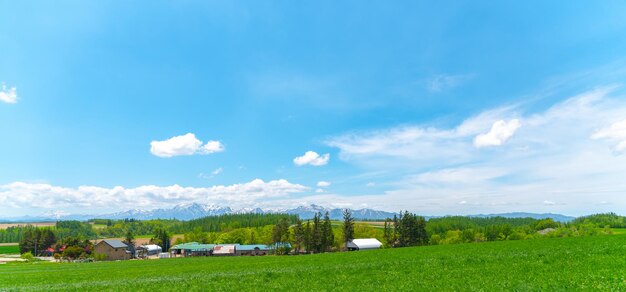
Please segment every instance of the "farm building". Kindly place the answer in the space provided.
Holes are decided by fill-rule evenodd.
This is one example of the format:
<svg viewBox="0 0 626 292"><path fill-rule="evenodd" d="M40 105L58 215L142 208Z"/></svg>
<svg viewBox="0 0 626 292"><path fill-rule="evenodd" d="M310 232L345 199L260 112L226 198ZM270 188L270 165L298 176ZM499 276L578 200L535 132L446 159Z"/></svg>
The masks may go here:
<svg viewBox="0 0 626 292"><path fill-rule="evenodd" d="M381 247L382 243L376 239L374 238L368 238L364 239L354 239L348 242L346 246L347 246L348 250L360 250L377 249Z"/></svg>
<svg viewBox="0 0 626 292"><path fill-rule="evenodd" d="M135 256L138 258L145 258L145 257L157 255L162 252L162 248L161 247L157 245L152 244L150 245L143 245L136 247L135 252Z"/></svg>
<svg viewBox="0 0 626 292"><path fill-rule="evenodd" d="M147 255L149 256L152 255L156 255L162 252L162 248L159 246L154 244L151 244L147 245L142 245L143 248L147 251Z"/></svg>
<svg viewBox="0 0 626 292"><path fill-rule="evenodd" d="M236 255L249 255L253 256L260 255L264 255L268 254L271 250L269 246L265 245L237 245L236 248L236 252L235 250Z"/></svg>
<svg viewBox="0 0 626 292"><path fill-rule="evenodd" d="M131 258L131 255L126 244L119 240L110 239L106 239L97 243L94 248L94 253L105 254L106 256L106 260L127 260Z"/></svg>
<svg viewBox="0 0 626 292"><path fill-rule="evenodd" d="M227 256L236 255L236 251L238 244L226 244L222 245L218 245L214 246L213 251L213 255L218 256Z"/></svg>
<svg viewBox="0 0 626 292"><path fill-rule="evenodd" d="M212 255L213 249L215 246L215 244L201 244L197 242L190 242L188 243L184 243L176 245L170 248L170 253L172 257L176 257L183 256L181 257L194 256L207 256Z"/></svg>
<svg viewBox="0 0 626 292"><path fill-rule="evenodd" d="M242 256L246 255L251 256L266 255L271 253L274 251L273 246L270 246L262 244L252 245L230 244L202 244L195 242L177 244L170 249L170 253L172 257L203 256L224 256L228 255L237 256Z"/></svg>

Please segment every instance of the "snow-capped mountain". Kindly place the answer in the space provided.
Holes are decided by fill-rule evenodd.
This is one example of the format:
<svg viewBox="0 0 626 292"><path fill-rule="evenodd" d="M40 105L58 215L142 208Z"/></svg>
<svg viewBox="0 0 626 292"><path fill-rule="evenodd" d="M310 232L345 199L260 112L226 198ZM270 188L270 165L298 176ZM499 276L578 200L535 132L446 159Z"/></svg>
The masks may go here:
<svg viewBox="0 0 626 292"><path fill-rule="evenodd" d="M239 214L254 213L258 214L271 213L284 213L297 215L304 220L313 218L315 214L320 213L323 215L328 211L330 219L341 220L343 217L343 208L328 208L315 204L305 205L289 209L271 209L251 208L233 209L229 207L192 203L186 204L178 205L168 209L160 208L162 209L144 210L134 209L115 213L95 215L73 215L57 211L47 213L37 216L25 216L17 218L0 218L0 222L38 222L62 220L80 220L82 221L95 218L104 219L135 219L139 220L162 219L167 219L190 220L203 217L227 214ZM556 221L565 222L573 220L573 217L557 214L547 214L525 213L520 212L516 213L490 214L471 215L468 217L497 217L517 218L528 217L538 219L552 218ZM350 209L351 214L355 219L362 220L383 220L387 218L392 218L396 213L364 208L365 209ZM432 218L427 216L426 219Z"/></svg>
<svg viewBox="0 0 626 292"><path fill-rule="evenodd" d="M177 205L170 209L157 209L146 211L137 209L109 214L99 215L98 218L109 219L135 219L139 220L160 219L168 219L189 220L202 217L229 214L233 213L233 210L229 207L221 207L214 205L204 205L196 203Z"/></svg>
<svg viewBox="0 0 626 292"><path fill-rule="evenodd" d="M209 216L228 214L236 214L255 213L259 214L270 213L284 213L298 215L303 219L312 219L317 212L324 214L328 212L331 219L341 219L343 210L339 208L327 208L313 204L290 209L271 209L251 208L233 209L229 207L222 207L214 205L205 205L193 203L191 204L179 205L169 209L157 209L148 211L138 210L132 210L110 214L99 215L98 218L109 219L120 219L131 218L140 220L159 219L168 219L189 220ZM384 219L389 217L393 217L393 213L368 209L361 209L359 210L351 210L353 217L357 219Z"/></svg>

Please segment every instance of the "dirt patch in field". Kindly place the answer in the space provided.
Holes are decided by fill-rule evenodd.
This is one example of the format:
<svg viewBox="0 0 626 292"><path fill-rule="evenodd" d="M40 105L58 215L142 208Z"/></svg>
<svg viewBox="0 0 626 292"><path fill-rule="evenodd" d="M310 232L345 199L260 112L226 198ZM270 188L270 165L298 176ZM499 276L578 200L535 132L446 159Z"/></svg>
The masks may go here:
<svg viewBox="0 0 626 292"><path fill-rule="evenodd" d="M10 227L31 225L38 227L48 227L55 226L56 224L56 222L39 222L27 223L19 222L17 223L0 223L0 229L6 229Z"/></svg>
<svg viewBox="0 0 626 292"><path fill-rule="evenodd" d="M15 246L19 245L19 243L0 243L0 246Z"/></svg>

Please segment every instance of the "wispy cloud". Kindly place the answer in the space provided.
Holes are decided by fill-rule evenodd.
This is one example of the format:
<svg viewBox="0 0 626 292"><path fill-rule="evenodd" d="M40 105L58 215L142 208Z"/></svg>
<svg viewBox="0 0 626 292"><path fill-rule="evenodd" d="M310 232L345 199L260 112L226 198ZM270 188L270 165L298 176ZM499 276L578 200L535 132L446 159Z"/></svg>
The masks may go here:
<svg viewBox="0 0 626 292"><path fill-rule="evenodd" d="M151 147L150 151L155 156L167 158L177 156L181 156L199 154L204 155L224 151L224 145L219 141L209 141L205 144L200 140L196 138L195 134L191 133L186 133L188 134L173 137L163 141L153 141L150 143Z"/></svg>
<svg viewBox="0 0 626 292"><path fill-rule="evenodd" d="M590 137L593 139L606 139L617 143L613 148L616 153L623 153L626 149L626 120L622 120L611 125L610 126L597 131Z"/></svg>
<svg viewBox="0 0 626 292"><path fill-rule="evenodd" d="M344 134L328 139L327 144L340 150L339 158L369 170L401 171L407 175L395 179L392 189L382 194L364 196L353 200L394 210L409 202L421 202L413 208L430 213L464 213L529 210L560 211L575 214L585 213L590 205L606 206L597 202L612 202L611 208L626 208L626 199L621 196L626 191L626 187L621 174L626 173L626 156L613 154L626 139L623 135L626 100L615 86L597 88L563 100L540 112L525 113L522 107L510 106L489 110L467 119L455 127L440 128L418 125ZM471 209L465 209L457 203L461 201L471 202ZM542 204L550 194L550 201L560 203L552 205ZM477 146L498 145L499 147L477 148Z"/></svg>
<svg viewBox="0 0 626 292"><path fill-rule="evenodd" d="M7 103L11 103L12 104L17 103L18 96L17 93L17 88L15 87L8 87L3 83L0 87L0 101Z"/></svg>
<svg viewBox="0 0 626 292"><path fill-rule="evenodd" d="M426 85L428 91L435 93L444 91L458 86L474 78L474 74L462 74L454 75L444 74L440 74L434 76L427 80Z"/></svg>

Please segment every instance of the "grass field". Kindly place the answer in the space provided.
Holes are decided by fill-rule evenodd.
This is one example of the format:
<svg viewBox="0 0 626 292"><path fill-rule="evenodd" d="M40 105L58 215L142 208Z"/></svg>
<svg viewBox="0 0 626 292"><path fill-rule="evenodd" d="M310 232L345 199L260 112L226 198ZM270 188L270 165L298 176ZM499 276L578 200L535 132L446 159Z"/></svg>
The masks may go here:
<svg viewBox="0 0 626 292"><path fill-rule="evenodd" d="M579 238L560 238L436 246L297 256L183 258L162 260L87 263L83 264L62 264L48 263L0 265L0 289L39 290L209 290L315 290L385 291L444 290L553 290L591 289L614 290L626 289L626 235L614 235Z"/></svg>
<svg viewBox="0 0 626 292"><path fill-rule="evenodd" d="M19 254L19 246L15 245L11 245L13 246L0 246L0 254Z"/></svg>

